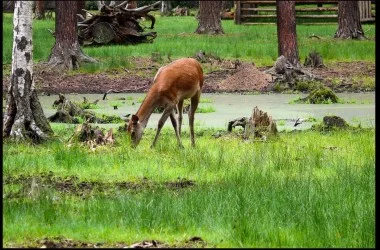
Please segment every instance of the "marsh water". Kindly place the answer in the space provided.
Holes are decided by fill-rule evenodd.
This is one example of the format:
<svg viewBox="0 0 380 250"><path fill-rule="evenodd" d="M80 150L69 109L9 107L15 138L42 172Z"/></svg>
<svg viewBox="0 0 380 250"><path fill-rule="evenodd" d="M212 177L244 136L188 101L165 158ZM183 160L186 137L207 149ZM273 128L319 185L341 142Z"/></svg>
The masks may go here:
<svg viewBox="0 0 380 250"><path fill-rule="evenodd" d="M252 94L248 95L234 94L212 94L204 93L201 97L204 102L199 103L199 107L212 107L216 111L209 113L196 113L195 118L195 123L198 128L215 128L226 129L229 121L243 116L250 117L253 109L256 106L261 110L268 113L276 121L279 130L308 129L314 122L321 122L324 116L331 115L339 116L344 119L351 125L356 126L359 124L363 127L375 127L375 92L368 92L364 93L339 93L338 96L344 103L332 104L297 104L291 102L301 97L306 97L308 94ZM91 103L99 98L98 108L91 110L99 114L116 115L122 116L135 113L139 107L146 93L123 93L121 94L111 94L107 95L107 100L102 100L104 94L74 94L66 95L66 98L72 101L82 102L84 95ZM56 109L52 107L53 102L58 99L58 95L52 95L48 96L40 96L39 98L44 110L46 117L56 113ZM160 114L153 113L148 123L147 127L156 127ZM300 125L294 128L294 122L298 118L313 120L315 121L304 122ZM121 124L101 124L102 127L117 127ZM188 125L188 121L186 113L183 120L185 129ZM171 126L170 120L164 126ZM116 104L117 109L113 109Z"/></svg>

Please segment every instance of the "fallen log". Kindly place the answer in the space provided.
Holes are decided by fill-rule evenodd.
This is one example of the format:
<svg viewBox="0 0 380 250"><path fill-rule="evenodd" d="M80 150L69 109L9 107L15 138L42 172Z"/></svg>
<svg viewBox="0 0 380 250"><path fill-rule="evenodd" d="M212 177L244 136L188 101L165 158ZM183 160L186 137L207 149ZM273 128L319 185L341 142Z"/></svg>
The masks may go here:
<svg viewBox="0 0 380 250"><path fill-rule="evenodd" d="M71 123L75 124L80 123L78 118L82 118L84 122L93 123L103 123L101 124L107 123L123 121L120 117L116 116L112 116L102 115L101 117L97 117L95 113L91 111L82 108L76 103L70 101L70 100L66 99L64 95L59 94L59 99L53 102L53 107L57 107L57 112L48 118L49 122L64 123ZM84 100L83 104L90 103L84 96ZM100 100L97 100L91 103L94 104Z"/></svg>
<svg viewBox="0 0 380 250"><path fill-rule="evenodd" d="M100 10L100 14L91 14L88 20L81 16L80 19L82 20L77 23L78 31L78 40L81 45L99 45L112 43L115 44L132 44L144 42L151 42L156 38L157 34L156 32L144 32L145 28L141 26L140 21L143 19L147 19L151 21L150 29L154 29L155 20L154 16L149 14L150 11L157 10L159 9L160 0L159 1L150 5L132 9L126 9L122 7L126 2L116 6L111 6L103 5Z"/></svg>
<svg viewBox="0 0 380 250"><path fill-rule="evenodd" d="M248 117L242 117L229 121L227 130L229 131L227 132L232 132L232 129L236 127L237 126L241 126L245 131L245 126L246 126L248 121Z"/></svg>

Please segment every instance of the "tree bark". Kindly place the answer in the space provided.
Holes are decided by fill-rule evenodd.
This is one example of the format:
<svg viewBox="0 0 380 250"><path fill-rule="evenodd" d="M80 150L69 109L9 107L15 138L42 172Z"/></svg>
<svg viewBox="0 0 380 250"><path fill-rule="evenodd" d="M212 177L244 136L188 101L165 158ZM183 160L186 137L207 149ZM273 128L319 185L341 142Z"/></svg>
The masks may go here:
<svg viewBox="0 0 380 250"><path fill-rule="evenodd" d="M282 55L294 66L300 67L300 64L298 50L296 30L295 1L276 1L277 21L278 50L279 57Z"/></svg>
<svg viewBox="0 0 380 250"><path fill-rule="evenodd" d="M85 55L82 51L79 44L78 39L76 28L77 24L77 1L56 1L56 14L55 25L56 29L55 33L56 35L56 39L55 44L49 57L48 63L51 67L55 67L72 70L78 68L81 62L96 62L95 60Z"/></svg>
<svg viewBox="0 0 380 250"><path fill-rule="evenodd" d="M38 21L39 20L45 19L45 4L44 0L37 0L36 2L35 13L35 17Z"/></svg>
<svg viewBox="0 0 380 250"><path fill-rule="evenodd" d="M365 39L364 32L361 25L360 21L360 17L358 1L338 1L338 29L335 34L334 38L351 39L357 39L361 40Z"/></svg>
<svg viewBox="0 0 380 250"><path fill-rule="evenodd" d="M198 27L195 33L200 34L211 34L213 35L224 34L224 32L221 23L221 16L220 14L222 10L222 1L199 1L199 22Z"/></svg>
<svg viewBox="0 0 380 250"><path fill-rule="evenodd" d="M171 3L170 1L162 1L161 4L161 15L162 15L166 16L170 14L172 8Z"/></svg>
<svg viewBox="0 0 380 250"><path fill-rule="evenodd" d="M10 137L18 140L25 139L30 139L35 142L48 139L53 133L38 99L33 80L33 62L32 27L32 6L33 2L29 1L15 1L14 19L12 65L12 70L11 83L8 88L6 106L3 119L3 137Z"/></svg>

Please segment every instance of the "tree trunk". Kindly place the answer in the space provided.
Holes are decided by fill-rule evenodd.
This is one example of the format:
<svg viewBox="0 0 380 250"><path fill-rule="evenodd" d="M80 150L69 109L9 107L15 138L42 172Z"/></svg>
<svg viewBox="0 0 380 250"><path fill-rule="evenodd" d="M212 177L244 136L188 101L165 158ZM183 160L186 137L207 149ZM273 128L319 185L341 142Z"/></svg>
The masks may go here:
<svg viewBox="0 0 380 250"><path fill-rule="evenodd" d="M361 40L365 39L364 33L360 21L360 15L359 10L358 1L338 1L338 29L335 34L334 38L351 39L357 39Z"/></svg>
<svg viewBox="0 0 380 250"><path fill-rule="evenodd" d="M95 60L85 55L82 51L79 44L77 34L76 28L77 24L77 19L76 15L77 11L77 1L56 1L56 8L55 29L56 39L55 44L49 57L48 63L51 67L55 67L67 69L71 70L79 67L80 62L96 62Z"/></svg>
<svg viewBox="0 0 380 250"><path fill-rule="evenodd" d="M170 1L162 1L161 4L161 15L167 16L168 15L169 15L172 8L171 3Z"/></svg>
<svg viewBox="0 0 380 250"><path fill-rule="evenodd" d="M295 1L276 1L277 21L278 50L279 56L283 55L291 64L295 66L300 67L299 56L298 51L296 29L295 4Z"/></svg>
<svg viewBox="0 0 380 250"><path fill-rule="evenodd" d="M3 119L3 137L10 137L18 140L23 139L31 139L36 142L47 139L53 134L53 132L44 114L36 93L33 78L33 62L32 27L32 6L33 2L29 1L16 1L14 13L14 25L12 61L12 70L11 83L8 88L6 106Z"/></svg>
<svg viewBox="0 0 380 250"><path fill-rule="evenodd" d="M199 22L198 27L195 33L200 34L210 34L215 35L220 34L224 34L224 32L221 23L221 16L220 14L222 10L222 1L199 1Z"/></svg>
<svg viewBox="0 0 380 250"><path fill-rule="evenodd" d="M36 2L35 13L35 17L38 21L39 20L45 19L45 1L43 0L37 0Z"/></svg>

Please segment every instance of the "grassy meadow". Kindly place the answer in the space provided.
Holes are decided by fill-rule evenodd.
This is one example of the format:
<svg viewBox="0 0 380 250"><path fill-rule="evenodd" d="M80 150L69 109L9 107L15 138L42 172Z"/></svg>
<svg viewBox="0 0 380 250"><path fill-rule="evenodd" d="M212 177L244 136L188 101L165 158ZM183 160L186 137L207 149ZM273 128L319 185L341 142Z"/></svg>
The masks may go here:
<svg viewBox="0 0 380 250"><path fill-rule="evenodd" d="M200 237L208 247L309 247L334 247L375 248L375 129L350 129L319 132L311 130L279 133L279 135L264 142L245 141L234 133L216 138L219 129L196 128L196 148L191 148L188 128L182 132L183 149L178 149L173 128L164 128L155 148L150 149L155 133L155 129L147 129L139 146L133 150L125 133L115 132L116 143L111 146L101 146L93 150L81 143L68 144L69 137L73 134L76 126L51 123L55 134L54 139L43 144L19 143L3 139L3 247L37 247L37 240L56 237L111 246L120 243L128 245L145 240L155 240L174 246L186 246L191 237ZM200 50L225 58L252 61L258 66L271 66L277 58L277 44L276 25L239 26L228 20L223 20L224 36L201 36L194 34L198 23L194 17L157 17L155 30L159 34L153 43L123 46L84 47L84 52L100 61L98 65L90 64L81 68L80 72L94 72L121 67L133 67L133 57L150 57L157 51L164 57L176 58L192 56ZM302 62L308 53L314 50L322 54L325 64L361 60L375 62L375 24L364 24L363 28L368 39L364 41L334 40L333 36L337 28L336 24L321 25L297 25L299 53ZM55 39L47 29L54 29L54 20L37 21L33 24L34 58L36 62L46 61ZM3 64L11 64L12 38L12 15L3 13ZM309 38L315 34L321 39Z"/></svg>
<svg viewBox="0 0 380 250"><path fill-rule="evenodd" d="M375 247L375 129L346 130L326 132L308 131L300 133L285 132L266 142L248 142L234 136L214 138L214 129L197 130L197 148L191 148L188 131L184 130L183 139L185 149L178 149L173 130L165 127L155 149L149 148L154 136L154 130L148 128L140 145L135 149L130 148L130 142L124 133L116 135L116 145L109 147L100 147L93 151L86 146L74 144L70 148L66 142L75 127L53 124L57 139L42 145L35 145L4 142L3 149L3 239L4 246L15 245L33 246L36 240L48 237L61 237L89 242L99 242L111 245L121 241L127 244L149 239L179 246L192 237L201 237L209 247ZM47 183L43 181L47 174L52 175ZM86 183L93 188L86 189ZM62 188L71 186L73 190Z"/></svg>
<svg viewBox="0 0 380 250"><path fill-rule="evenodd" d="M133 67L133 57L151 57L153 53L159 53L163 59L172 59L193 56L201 50L213 55L226 59L237 59L254 62L258 66L266 66L273 65L278 56L276 25L235 25L232 20L223 20L222 25L226 35L218 36L198 35L194 33L197 27L198 23L194 16L178 17L162 17L157 14L154 31L158 32L157 37L152 43L133 45L125 45L94 47L84 47L83 49L86 54L98 60L100 64L88 64L79 71L90 72L95 72L113 68L126 67ZM297 35L300 59L302 63L311 51L317 51L323 58L325 64L344 61L354 61L361 60L375 62L375 24L363 24L363 29L368 40L364 41L338 40L332 38L337 28L337 23L320 25L297 25ZM46 61L54 44L54 38L47 29L54 30L54 20L35 20L33 24L34 54L34 61ZM3 14L3 63L11 63L12 41L12 14ZM144 25L149 26L149 21ZM319 39L311 36L318 36Z"/></svg>

